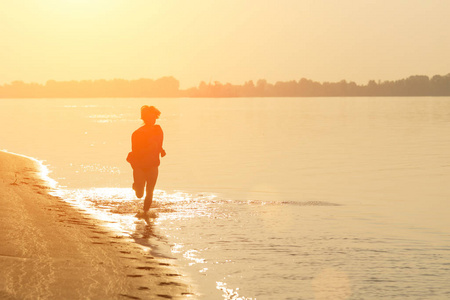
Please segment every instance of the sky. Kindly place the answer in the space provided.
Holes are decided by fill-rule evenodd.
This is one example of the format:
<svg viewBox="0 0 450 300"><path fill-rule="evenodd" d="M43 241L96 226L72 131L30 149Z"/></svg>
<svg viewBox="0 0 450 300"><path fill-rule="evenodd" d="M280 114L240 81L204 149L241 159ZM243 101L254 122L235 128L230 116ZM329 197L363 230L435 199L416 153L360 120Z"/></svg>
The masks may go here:
<svg viewBox="0 0 450 300"><path fill-rule="evenodd" d="M182 88L197 86L202 81L241 84L249 80L265 79L269 82L297 80L306 78L321 82L346 80L365 85L369 80L395 80L414 75L445 75L450 73L450 0L392 0L388 1L360 0L140 0L0 0L0 85L16 80L44 83L48 80L112 79L117 78L131 79L148 78L155 79L165 76L172 76L179 80Z"/></svg>

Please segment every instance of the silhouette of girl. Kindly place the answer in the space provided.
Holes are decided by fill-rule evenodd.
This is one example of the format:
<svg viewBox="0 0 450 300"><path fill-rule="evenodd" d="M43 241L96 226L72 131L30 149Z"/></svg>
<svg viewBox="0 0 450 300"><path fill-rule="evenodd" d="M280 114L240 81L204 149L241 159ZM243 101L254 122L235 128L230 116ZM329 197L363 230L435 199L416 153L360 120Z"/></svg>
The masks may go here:
<svg viewBox="0 0 450 300"><path fill-rule="evenodd" d="M160 154L163 158L166 154L162 147L163 139L163 132L160 126L155 124L161 113L160 111L153 106L141 106L141 118L145 124L132 133L132 152L129 153L127 159L133 169L133 180L134 178L133 188L138 198L143 198L145 188L146 194L144 204L143 212L139 212L135 217L144 218L148 216L148 212L152 204L154 188L158 177L158 167L160 164Z"/></svg>

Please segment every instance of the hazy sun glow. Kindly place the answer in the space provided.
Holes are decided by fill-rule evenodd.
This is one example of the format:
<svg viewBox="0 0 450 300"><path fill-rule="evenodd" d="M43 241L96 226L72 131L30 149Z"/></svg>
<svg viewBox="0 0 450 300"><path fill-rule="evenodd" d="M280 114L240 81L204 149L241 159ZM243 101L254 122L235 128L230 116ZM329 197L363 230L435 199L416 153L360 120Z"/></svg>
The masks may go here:
<svg viewBox="0 0 450 300"><path fill-rule="evenodd" d="M44 12L49 14L47 16L54 15L60 15L68 17L72 17L91 16L100 12L106 10L112 5L117 5L117 1L95 0L45 0L43 1L39 1L39 5Z"/></svg>
<svg viewBox="0 0 450 300"><path fill-rule="evenodd" d="M0 19L2 46L0 50L1 75L0 84L16 80L43 82L50 79L60 80L105 79L120 78L131 79L173 76L181 81L182 88L197 85L201 80L238 83L264 78L270 81L299 79L304 77L319 81L337 81L344 79L365 83L370 79L396 79L416 74L447 74L450 63L450 34L442 29L450 26L450 20L447 16L448 4L442 1L397 0L389 3L368 1L283 0L279 1L225 1L185 0L161 1L135 0L44 0L38 1L25 0L21 1L1 1L0 6Z"/></svg>

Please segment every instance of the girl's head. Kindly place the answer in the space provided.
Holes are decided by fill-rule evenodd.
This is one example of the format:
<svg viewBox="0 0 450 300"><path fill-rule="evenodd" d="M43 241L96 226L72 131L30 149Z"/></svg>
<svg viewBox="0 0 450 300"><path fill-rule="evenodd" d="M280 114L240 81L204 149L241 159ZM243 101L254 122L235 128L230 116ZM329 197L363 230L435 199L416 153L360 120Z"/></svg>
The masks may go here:
<svg viewBox="0 0 450 300"><path fill-rule="evenodd" d="M148 125L154 125L156 121L156 119L158 119L161 113L160 111L153 106L149 106L145 105L141 107L141 118L147 126Z"/></svg>

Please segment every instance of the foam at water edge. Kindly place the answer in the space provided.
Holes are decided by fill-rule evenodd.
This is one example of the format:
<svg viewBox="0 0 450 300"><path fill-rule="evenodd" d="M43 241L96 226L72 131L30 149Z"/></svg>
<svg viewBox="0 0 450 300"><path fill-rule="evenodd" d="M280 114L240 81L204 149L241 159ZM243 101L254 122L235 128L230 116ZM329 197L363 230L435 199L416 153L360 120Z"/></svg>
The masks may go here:
<svg viewBox="0 0 450 300"><path fill-rule="evenodd" d="M4 149L0 150L6 153L25 158L31 160L36 163L38 169L36 173L39 178L45 182L50 189L49 194L60 198L73 206L83 210L90 215L95 218L101 221L104 221L105 223L101 225L108 227L110 230L114 230L118 234L125 235L118 227L113 225L116 223L110 223L116 221L108 217L103 214L101 214L99 210L96 210L92 207L83 204L79 202L71 201L67 197L67 193L64 188L58 187L58 182L49 176L51 172L48 167L44 163L44 161L26 155L15 153Z"/></svg>
<svg viewBox="0 0 450 300"><path fill-rule="evenodd" d="M33 161L37 164L38 167L37 174L41 179L45 181L50 188L54 189L58 188L57 187L58 182L50 177L49 178L50 171L48 167L44 164L44 161L36 159L36 158L17 153L11 152L5 149L4 149L0 151L2 151L6 153L26 158Z"/></svg>

